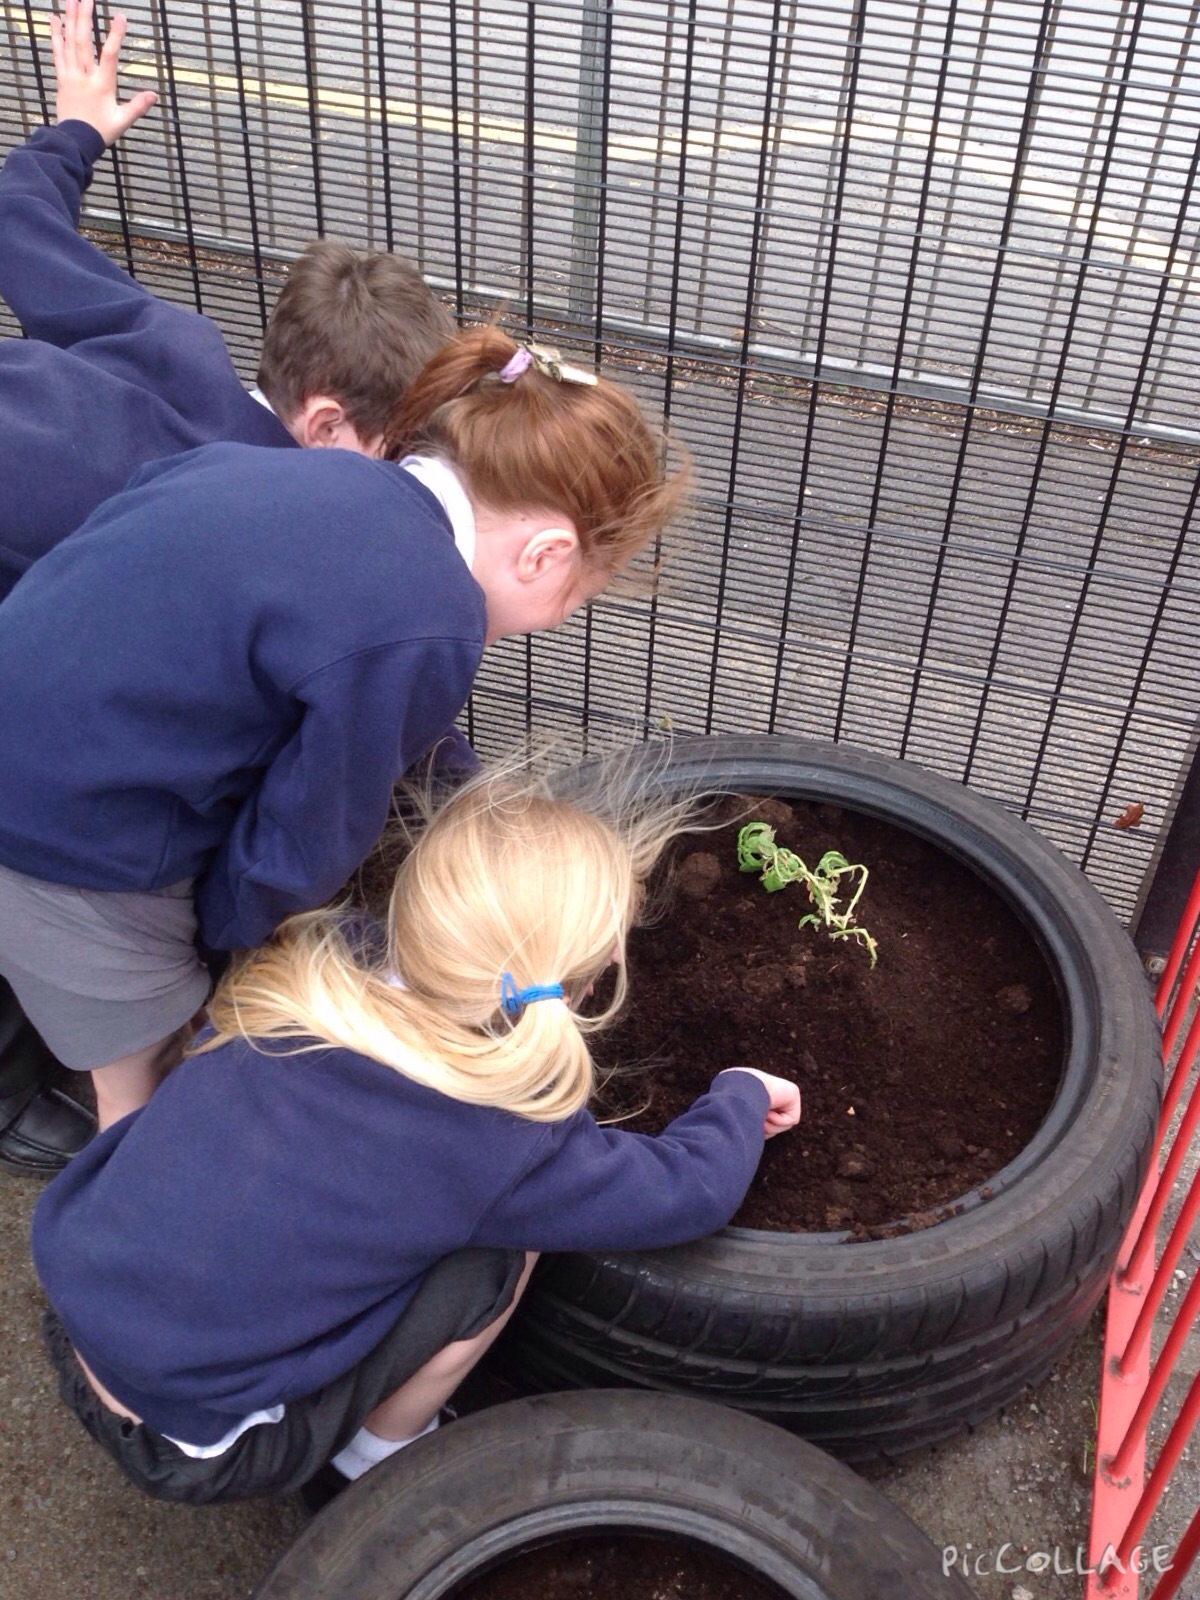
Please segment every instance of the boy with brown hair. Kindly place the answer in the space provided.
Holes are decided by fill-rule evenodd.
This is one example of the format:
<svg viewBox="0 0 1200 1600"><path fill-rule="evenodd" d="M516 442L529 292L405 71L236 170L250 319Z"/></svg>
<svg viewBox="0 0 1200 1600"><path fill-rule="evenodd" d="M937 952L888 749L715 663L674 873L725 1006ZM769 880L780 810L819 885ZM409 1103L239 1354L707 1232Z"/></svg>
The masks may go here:
<svg viewBox="0 0 1200 1600"><path fill-rule="evenodd" d="M0 174L0 292L27 337L0 340L0 420L6 444L0 459L0 600L34 562L68 535L146 463L216 441L283 447L335 447L377 454L386 416L427 360L455 334L454 322L410 263L390 254L360 255L337 241L316 241L296 261L267 326L256 392L242 385L217 327L210 319L156 298L78 231L81 200L102 153L157 102L152 90L118 101L117 72L126 19L118 13L97 58L93 45L93 0L65 0L63 15L50 17L57 119L10 153ZM56 1171L91 1132L90 1118L42 1085L36 1041L31 1044L7 985L0 981L0 1166L37 1174Z"/></svg>
<svg viewBox="0 0 1200 1600"><path fill-rule="evenodd" d="M386 416L426 361L455 334L454 321L409 262L388 254L359 255L338 241L313 242L294 265L267 326L256 392L245 389L213 321L154 297L78 231L81 197L91 182L94 162L158 100L152 90L118 101L117 72L126 19L118 13L97 59L92 42L93 0L65 0L63 15L50 17L58 119L10 153L0 174L0 294L20 323L25 340L0 341L0 414L7 445L0 471L0 599L35 560L72 532L142 464L217 440L275 446L341 447L376 454Z"/></svg>
<svg viewBox="0 0 1200 1600"><path fill-rule="evenodd" d="M313 240L292 267L274 306L264 335L257 378L258 391L301 446L338 446L377 455L389 414L429 358L455 336L455 323L411 264L401 257L385 253L358 253L338 239Z"/></svg>

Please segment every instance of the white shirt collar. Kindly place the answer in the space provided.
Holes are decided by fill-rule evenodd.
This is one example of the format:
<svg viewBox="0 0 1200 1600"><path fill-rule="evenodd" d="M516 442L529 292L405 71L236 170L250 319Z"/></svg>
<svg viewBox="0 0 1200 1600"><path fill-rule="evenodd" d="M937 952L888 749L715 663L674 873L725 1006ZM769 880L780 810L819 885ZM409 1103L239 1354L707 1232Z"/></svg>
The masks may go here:
<svg viewBox="0 0 1200 1600"><path fill-rule="evenodd" d="M475 518L470 501L458 475L448 463L438 457L411 455L400 460L399 466L418 480L439 502L450 521L456 547L470 570L473 566L476 544Z"/></svg>
<svg viewBox="0 0 1200 1600"><path fill-rule="evenodd" d="M256 385L249 389L249 396L275 416L273 407L261 389Z"/></svg>

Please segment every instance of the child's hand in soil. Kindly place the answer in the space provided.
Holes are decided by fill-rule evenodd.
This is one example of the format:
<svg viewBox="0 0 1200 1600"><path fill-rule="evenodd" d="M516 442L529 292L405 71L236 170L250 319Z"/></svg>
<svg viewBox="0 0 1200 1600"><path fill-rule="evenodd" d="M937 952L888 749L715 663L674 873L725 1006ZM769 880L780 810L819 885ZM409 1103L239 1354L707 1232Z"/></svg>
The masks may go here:
<svg viewBox="0 0 1200 1600"><path fill-rule="evenodd" d="M769 1139L796 1126L801 1117L801 1095L798 1086L788 1080L748 1067L736 1067L724 1070L746 1072L758 1078L767 1089L770 1099L770 1104L764 1123L764 1138Z"/></svg>
<svg viewBox="0 0 1200 1600"><path fill-rule="evenodd" d="M51 48L56 78L56 115L58 121L79 120L91 125L110 147L132 124L153 107L158 97L154 91L142 91L123 104L117 98L117 77L119 57L127 20L120 12L114 16L98 60L94 52L92 28L93 0L65 0L63 16L50 15Z"/></svg>

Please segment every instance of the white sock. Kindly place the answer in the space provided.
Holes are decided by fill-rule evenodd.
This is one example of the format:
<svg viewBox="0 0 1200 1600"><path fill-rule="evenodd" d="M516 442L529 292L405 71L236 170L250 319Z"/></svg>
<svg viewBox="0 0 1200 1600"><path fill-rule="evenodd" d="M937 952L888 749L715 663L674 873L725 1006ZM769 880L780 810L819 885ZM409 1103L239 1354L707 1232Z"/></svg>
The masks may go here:
<svg viewBox="0 0 1200 1600"><path fill-rule="evenodd" d="M386 1440L373 1433L364 1426L358 1432L340 1452L332 1458L330 1464L350 1480L358 1479L373 1466L416 1440L434 1431L438 1427L440 1418L436 1414L427 1426L412 1436L397 1440Z"/></svg>

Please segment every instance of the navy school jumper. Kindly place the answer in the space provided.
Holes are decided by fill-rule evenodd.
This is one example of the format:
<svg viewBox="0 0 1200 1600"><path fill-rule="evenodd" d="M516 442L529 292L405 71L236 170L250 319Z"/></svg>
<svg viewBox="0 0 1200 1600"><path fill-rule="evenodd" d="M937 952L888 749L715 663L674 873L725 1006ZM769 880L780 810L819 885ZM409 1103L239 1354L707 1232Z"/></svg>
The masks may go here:
<svg viewBox="0 0 1200 1600"><path fill-rule="evenodd" d="M210 319L155 298L77 230L81 199L105 146L98 132L82 121L69 121L41 129L9 154L0 173L0 292L28 338L0 340L0 599L26 569L125 484L137 466L216 440L298 449L283 423L246 391L230 360L221 333Z"/></svg>
<svg viewBox="0 0 1200 1600"><path fill-rule="evenodd" d="M690 1241L725 1226L741 1203L761 1155L768 1097L762 1081L744 1072L728 1072L657 1138L596 1124L586 1110L552 1125L449 1099L364 1056L333 1047L302 1054L262 1054L240 1039L183 1062L148 1104L98 1136L47 1189L34 1214L32 1250L41 1281L75 1346L103 1384L156 1431L199 1446L221 1439L237 1421L258 1410L311 1394L352 1368L386 1336L435 1260L468 1245L545 1250L645 1250Z"/></svg>
<svg viewBox="0 0 1200 1600"><path fill-rule="evenodd" d="M140 469L130 484L34 565L0 607L0 863L27 875L87 890L149 890L196 876L201 941L215 950L257 945L289 914L321 904L339 889L383 831L394 781L441 737L466 703L486 640L486 607L436 499L401 467L341 450L278 451L234 444L214 444Z"/></svg>

